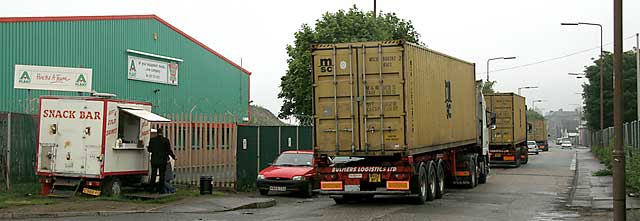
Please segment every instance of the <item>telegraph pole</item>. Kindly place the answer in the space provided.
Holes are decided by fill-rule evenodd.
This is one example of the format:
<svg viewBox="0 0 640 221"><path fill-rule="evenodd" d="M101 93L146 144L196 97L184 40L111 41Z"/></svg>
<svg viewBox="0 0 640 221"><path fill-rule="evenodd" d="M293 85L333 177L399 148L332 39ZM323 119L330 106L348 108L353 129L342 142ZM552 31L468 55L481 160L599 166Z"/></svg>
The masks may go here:
<svg viewBox="0 0 640 221"><path fill-rule="evenodd" d="M640 38L639 33L636 33L636 58L637 84L637 92L640 92ZM640 99L637 99L637 120L640 120Z"/></svg>
<svg viewBox="0 0 640 221"><path fill-rule="evenodd" d="M612 155L613 159L613 203L614 221L622 221L626 220L625 163L625 157L623 143L623 132L622 128L623 118L623 111L622 82L622 48L623 44L622 33L622 17L623 11L622 0L614 0L614 60L613 58L614 75L614 146Z"/></svg>
<svg viewBox="0 0 640 221"><path fill-rule="evenodd" d="M377 2L378 1L374 0L373 9L374 14L373 12L374 19L376 17L377 11Z"/></svg>

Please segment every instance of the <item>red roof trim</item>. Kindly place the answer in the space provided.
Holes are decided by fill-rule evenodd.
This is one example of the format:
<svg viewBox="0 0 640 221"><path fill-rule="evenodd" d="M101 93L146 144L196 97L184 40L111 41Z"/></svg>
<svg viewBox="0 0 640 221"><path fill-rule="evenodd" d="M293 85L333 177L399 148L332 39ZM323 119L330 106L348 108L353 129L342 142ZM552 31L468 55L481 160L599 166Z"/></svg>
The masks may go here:
<svg viewBox="0 0 640 221"><path fill-rule="evenodd" d="M248 75L251 75L251 72L245 69L209 47L192 37L182 31L164 20L155 15L120 15L116 16L66 16L44 17L8 17L0 18L0 23L27 22L47 22L70 21L104 20L118 20L141 19L154 19L158 21L176 32L182 35L196 44L242 71L243 72Z"/></svg>

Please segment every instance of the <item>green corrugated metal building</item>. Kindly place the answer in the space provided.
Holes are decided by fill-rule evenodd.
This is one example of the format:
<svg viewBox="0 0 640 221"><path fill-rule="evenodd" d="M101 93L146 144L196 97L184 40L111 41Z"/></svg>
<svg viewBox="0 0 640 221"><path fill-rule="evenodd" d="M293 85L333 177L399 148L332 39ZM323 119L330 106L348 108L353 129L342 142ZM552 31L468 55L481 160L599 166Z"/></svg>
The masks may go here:
<svg viewBox="0 0 640 221"><path fill-rule="evenodd" d="M155 15L136 15L132 16L101 16L0 18L0 112L36 113L38 108L38 97L45 95L78 95L78 92L40 90L14 89L15 65L24 65L81 68L92 68L92 90L102 93L116 94L118 99L145 101L153 103L155 112L164 114L179 113L188 113L196 104L195 113L233 114L241 120L249 117L249 85L251 73ZM177 85L129 79L129 56L170 64L177 64ZM88 96L89 92L80 94Z"/></svg>

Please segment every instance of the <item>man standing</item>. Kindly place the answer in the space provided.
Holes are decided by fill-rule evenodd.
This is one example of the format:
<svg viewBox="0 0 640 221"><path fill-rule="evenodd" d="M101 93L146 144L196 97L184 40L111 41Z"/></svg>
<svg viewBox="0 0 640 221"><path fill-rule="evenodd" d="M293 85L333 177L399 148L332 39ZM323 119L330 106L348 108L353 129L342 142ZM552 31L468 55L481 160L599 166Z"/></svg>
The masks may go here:
<svg viewBox="0 0 640 221"><path fill-rule="evenodd" d="M164 187L165 175L167 164L168 159L169 161L169 156L175 160L177 160L171 148L170 141L165 137L163 137L163 133L162 129L157 129L157 134L149 140L148 150L151 154L151 178L149 183L151 188L155 187L156 192L164 193ZM156 176L159 172L159 181L156 185Z"/></svg>

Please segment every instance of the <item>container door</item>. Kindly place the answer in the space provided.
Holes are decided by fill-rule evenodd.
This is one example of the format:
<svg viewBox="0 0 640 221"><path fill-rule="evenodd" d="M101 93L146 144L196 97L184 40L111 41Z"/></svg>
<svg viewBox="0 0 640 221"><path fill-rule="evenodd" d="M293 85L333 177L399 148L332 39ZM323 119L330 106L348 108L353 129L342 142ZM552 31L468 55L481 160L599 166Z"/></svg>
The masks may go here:
<svg viewBox="0 0 640 221"><path fill-rule="evenodd" d="M360 132L360 151L381 153L385 151L401 151L405 149L404 112L403 56L402 47L397 46L367 45L358 47L358 91L360 95L359 110L359 124L362 129Z"/></svg>
<svg viewBox="0 0 640 221"><path fill-rule="evenodd" d="M503 96L499 95L497 96L493 96L492 103L493 110L496 114L496 129L492 131L492 143L505 144L510 144L513 140L513 135L514 123L513 119L514 117L513 104L512 96Z"/></svg>
<svg viewBox="0 0 640 221"><path fill-rule="evenodd" d="M316 150L327 152L340 152L346 154L357 150L359 146L358 120L357 118L358 112L357 61L357 53L354 47L350 46L341 48L329 47L314 50L313 55L314 81L313 88L314 98L316 146Z"/></svg>

